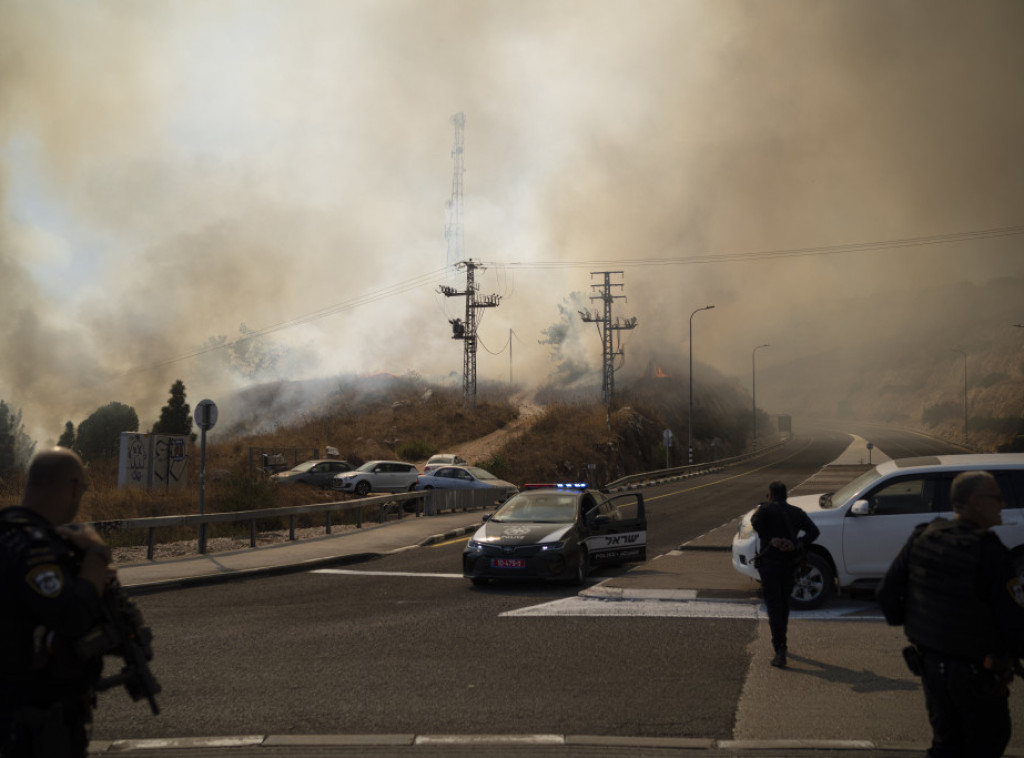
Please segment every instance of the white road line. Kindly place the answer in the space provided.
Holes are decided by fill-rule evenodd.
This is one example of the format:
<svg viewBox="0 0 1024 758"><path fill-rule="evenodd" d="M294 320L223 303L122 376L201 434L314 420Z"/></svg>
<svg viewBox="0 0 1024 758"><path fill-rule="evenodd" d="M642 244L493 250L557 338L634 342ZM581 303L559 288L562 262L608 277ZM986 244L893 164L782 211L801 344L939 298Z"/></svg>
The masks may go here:
<svg viewBox="0 0 1024 758"><path fill-rule="evenodd" d="M766 619L767 615L762 604L717 600L662 601L652 600L612 600L595 598L573 597L507 612L500 615L510 617L568 617L573 616L711 618ZM790 621L809 620L839 620L882 621L881 612L844 604L811 611L792 611Z"/></svg>
<svg viewBox="0 0 1024 758"><path fill-rule="evenodd" d="M317 569L310 572L311 573L365 576L383 576L406 577L422 577L464 579L463 574L422 573L418 572L400 572L378 571L348 570L344 569Z"/></svg>

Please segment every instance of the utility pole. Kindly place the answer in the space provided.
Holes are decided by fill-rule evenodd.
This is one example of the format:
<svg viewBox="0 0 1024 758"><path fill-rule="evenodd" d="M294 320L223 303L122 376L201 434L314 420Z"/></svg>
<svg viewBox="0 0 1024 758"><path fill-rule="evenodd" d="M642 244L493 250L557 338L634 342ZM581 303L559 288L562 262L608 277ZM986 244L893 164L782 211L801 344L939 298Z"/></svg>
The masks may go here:
<svg viewBox="0 0 1024 758"><path fill-rule="evenodd" d="M465 296L465 313L464 320L457 318L449 319L453 332L451 338L464 341L463 387L465 406L476 409L476 400L477 368L476 370L478 309L494 307L499 305L501 296L495 294L478 297L477 292L480 286L475 283L475 271L482 266L470 260L460 262L455 265L459 268L465 267L467 274L466 288L463 292L446 285L440 285L437 291L447 297Z"/></svg>
<svg viewBox="0 0 1024 758"><path fill-rule="evenodd" d="M623 330L632 330L638 325L635 317L621 321L617 319L612 322L612 306L615 299L625 299L625 295L612 295L612 287L625 287L620 283L613 283L610 278L614 275L622 275L623 271L608 271L606 272L591 272L591 277L603 275L603 284L591 284L592 289L600 289L600 293L591 296L590 300L601 300L604 306L603 313L592 313L588 310L579 312L584 322L592 322L597 323L603 346L602 401L610 406L614 393L614 361L616 356L622 356L621 335L615 336Z"/></svg>

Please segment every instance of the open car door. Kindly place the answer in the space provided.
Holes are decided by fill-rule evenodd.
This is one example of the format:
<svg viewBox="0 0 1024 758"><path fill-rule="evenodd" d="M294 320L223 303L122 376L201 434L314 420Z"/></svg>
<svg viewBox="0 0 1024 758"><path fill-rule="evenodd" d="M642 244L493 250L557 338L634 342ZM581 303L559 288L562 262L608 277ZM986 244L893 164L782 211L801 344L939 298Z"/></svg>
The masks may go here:
<svg viewBox="0 0 1024 758"><path fill-rule="evenodd" d="M646 560L646 532L647 526L642 493L634 492L621 494L607 499L584 515L586 534L585 542L591 565L616 565L628 562L641 562Z"/></svg>

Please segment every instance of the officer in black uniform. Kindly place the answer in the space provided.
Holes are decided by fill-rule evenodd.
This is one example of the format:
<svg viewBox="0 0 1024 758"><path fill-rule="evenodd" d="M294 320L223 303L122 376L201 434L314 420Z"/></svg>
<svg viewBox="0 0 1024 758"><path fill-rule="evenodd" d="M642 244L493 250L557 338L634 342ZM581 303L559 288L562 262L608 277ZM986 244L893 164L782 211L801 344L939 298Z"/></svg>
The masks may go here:
<svg viewBox="0 0 1024 758"><path fill-rule="evenodd" d="M779 480L769 484L768 502L760 505L751 518L751 523L758 535L761 548L757 558L757 567L761 578L762 592L769 619L773 649L775 653L770 665L781 668L786 666L789 601L794 587L794 576L799 560L807 545L815 541L821 532L802 509L787 503L787 486Z"/></svg>
<svg viewBox="0 0 1024 758"><path fill-rule="evenodd" d="M1024 654L1024 589L1007 548L989 528L1001 524L1002 493L994 477L986 471L960 473L952 482L950 494L955 516L952 520L940 518L917 527L892 564L878 590L878 599L889 625L903 625L911 646L903 650L912 671L922 677L927 713L934 734L929 757L964 756L979 758L1002 755L1012 733L1008 705L1008 687L1018 658Z"/></svg>
<svg viewBox="0 0 1024 758"><path fill-rule="evenodd" d="M112 574L110 552L94 528L73 523L86 487L83 465L77 454L63 447L39 452L30 463L27 482L21 505L0 510L0 662L0 757L7 758L30 756L86 756L95 686L101 672L102 658L83 660L75 653L74 642L95 627L100 618L100 596Z"/></svg>

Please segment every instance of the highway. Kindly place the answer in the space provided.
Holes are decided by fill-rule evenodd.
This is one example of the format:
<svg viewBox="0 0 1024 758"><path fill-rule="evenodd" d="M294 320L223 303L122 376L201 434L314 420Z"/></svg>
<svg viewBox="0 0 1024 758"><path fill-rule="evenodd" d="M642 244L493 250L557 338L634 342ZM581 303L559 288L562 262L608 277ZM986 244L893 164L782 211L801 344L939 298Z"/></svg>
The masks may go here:
<svg viewBox="0 0 1024 758"><path fill-rule="evenodd" d="M301 573L140 596L138 603L157 636L154 669L163 686L159 718L118 691L102 694L94 732L97 740L248 734L540 734L544 733L730 739L735 734L741 698L751 673L751 646L759 637L758 621L747 618L586 617L501 615L576 596L575 587L529 584L474 588L459 575L463 539L413 550L355 566L343 573ZM782 449L714 474L645 489L649 520L649 558L669 551L735 518L758 502L773 478L797 485L840 454L851 438L838 429L807 430ZM947 445L915 434L851 427L891 457L958 451ZM906 716L917 721L923 718L923 704ZM721 552L707 560L728 560Z"/></svg>

